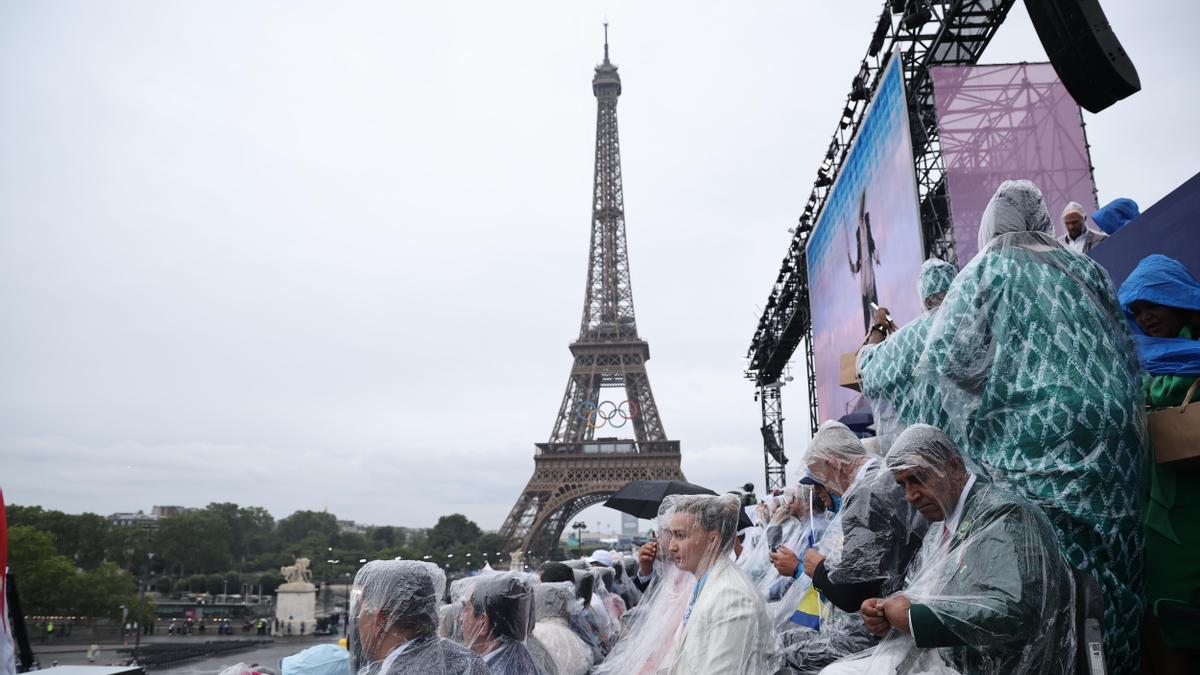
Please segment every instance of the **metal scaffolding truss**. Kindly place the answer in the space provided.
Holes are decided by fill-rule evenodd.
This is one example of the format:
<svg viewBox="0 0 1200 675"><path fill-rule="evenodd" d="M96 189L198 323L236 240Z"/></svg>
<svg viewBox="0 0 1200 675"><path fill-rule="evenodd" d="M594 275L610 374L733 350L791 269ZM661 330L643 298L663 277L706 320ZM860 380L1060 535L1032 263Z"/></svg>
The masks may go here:
<svg viewBox="0 0 1200 675"><path fill-rule="evenodd" d="M854 76L838 125L819 167L813 189L805 205L749 347L746 377L755 382L760 400L773 385L777 395L781 377L797 348L804 341L811 429L814 434L818 425L816 389L811 342L810 303L805 252L807 239L859 129L868 103L893 52L900 56L904 75L926 255L954 261L953 231L949 218L943 165L929 69L938 65L975 65L1016 0L959 0L898 2L885 0L866 54ZM780 434L777 454L764 442L764 458L769 484L776 475L782 487L786 459ZM782 403L776 399L769 420L766 404L763 408L763 427L778 420L782 432ZM905 10L903 14L891 12L896 5Z"/></svg>

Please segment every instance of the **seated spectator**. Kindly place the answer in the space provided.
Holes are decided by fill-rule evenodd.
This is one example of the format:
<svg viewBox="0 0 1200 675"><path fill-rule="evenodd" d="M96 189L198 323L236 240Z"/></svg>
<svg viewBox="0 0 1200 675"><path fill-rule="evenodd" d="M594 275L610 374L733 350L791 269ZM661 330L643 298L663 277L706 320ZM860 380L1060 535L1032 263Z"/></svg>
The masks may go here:
<svg viewBox="0 0 1200 675"><path fill-rule="evenodd" d="M492 672L508 675L536 675L538 671L534 659L524 643L530 628L533 598L530 582L512 572L479 578L465 599L462 615L462 627L464 642L471 650L482 657Z"/></svg>
<svg viewBox="0 0 1200 675"><path fill-rule="evenodd" d="M637 605L625 615L621 635L606 658L592 671L593 675L650 675L666 667L674 648L684 614L689 604L696 579L693 573L679 569L672 558L664 554L670 546L669 525L673 509L669 502L660 506L656 530L661 533L660 545L665 557L652 560L651 568L645 576L654 579Z"/></svg>
<svg viewBox="0 0 1200 675"><path fill-rule="evenodd" d="M683 615L682 626L665 670L671 673L774 673L774 634L762 600L748 578L733 563L730 556L737 527L740 501L732 496L668 496L664 502L670 515L669 528L670 536L669 551L679 569L692 573L697 578L689 604Z"/></svg>
<svg viewBox="0 0 1200 675"><path fill-rule="evenodd" d="M1107 238L1108 234L1088 228L1086 223L1087 219L1086 213L1081 205L1075 202L1070 202L1065 208L1061 216L1061 221L1068 232L1058 240L1068 249L1085 255Z"/></svg>
<svg viewBox="0 0 1200 675"><path fill-rule="evenodd" d="M994 673L1010 675L1074 672L1075 652L1072 572L1059 550L1055 534L1042 510L968 467L957 447L941 430L920 423L903 431L886 457L886 468L905 492L905 499L930 521L942 525L929 528L912 573L901 593L865 600L859 612L872 633L887 637L875 650L832 665L820 672L826 675L861 673Z"/></svg>
<svg viewBox="0 0 1200 675"><path fill-rule="evenodd" d="M871 401L877 435L881 437L881 448L884 452L905 425L921 422L940 427L945 426L946 416L939 389L934 383L914 379L914 371L924 349L929 330L939 308L957 273L957 269L950 263L932 258L923 263L919 277L918 292L926 312L897 330L888 318L890 312L883 306L876 311L875 326L865 339L866 344L858 352L857 365L862 395Z"/></svg>
<svg viewBox="0 0 1200 675"><path fill-rule="evenodd" d="M835 560L811 548L803 558L804 572L813 579L813 585L835 605L845 611L855 611L864 599L888 593L898 588L927 527L913 508L903 501L903 491L881 476L879 459L869 454L858 437L842 423L830 421L823 424L805 451L804 460L809 475L801 482L818 483L843 497L836 535L844 542Z"/></svg>
<svg viewBox="0 0 1200 675"><path fill-rule="evenodd" d="M1137 218L1140 214L1139 206L1134 200L1126 198L1118 198L1105 205L1092 214L1092 220L1108 235L1113 235L1129 222Z"/></svg>
<svg viewBox="0 0 1200 675"><path fill-rule="evenodd" d="M812 673L840 658L867 648L876 642L856 614L864 599L886 595L902 587L905 573L919 548L927 525L914 508L903 500L903 491L882 470L879 458L869 454L857 436L841 423L831 421L823 424L802 456L807 472L801 483L820 484L831 493L842 495L840 511L818 543L804 554L800 571L834 608L822 617L818 630L791 630L781 635L787 665L801 673ZM800 563L792 551L781 549L776 562L786 570ZM801 611L795 604L785 610ZM795 585L803 591L805 584Z"/></svg>
<svg viewBox="0 0 1200 675"><path fill-rule="evenodd" d="M944 430L982 471L1040 507L1050 520L1071 567L1092 573L1105 595L1104 655L1112 673L1137 670L1138 628L1144 609L1141 597L1143 546L1140 524L1143 495L1144 427L1136 354L1108 273L1090 258L1067 251L1053 236L1053 226L1040 190L1028 181L1005 181L983 212L978 236L979 252L959 273L936 315L916 372L939 387L949 423Z"/></svg>
<svg viewBox="0 0 1200 675"><path fill-rule="evenodd" d="M363 566L356 575L351 592L350 613L354 618L349 635L350 650L359 675L397 675L401 673L469 673L481 675L489 671L481 659L460 646L437 635L438 603L445 590L445 574L434 564L417 561L372 561Z"/></svg>
<svg viewBox="0 0 1200 675"><path fill-rule="evenodd" d="M599 637L599 629L585 617L584 608L589 608L594 580L590 574L580 573L578 577L575 570L561 562L548 562L543 564L539 571L541 583L569 582L573 585L578 603L577 611L573 611L568 617L568 626L590 649L593 663L599 663L604 657L605 652L602 648Z"/></svg>
<svg viewBox="0 0 1200 675"><path fill-rule="evenodd" d="M1200 471L1174 463L1155 463L1151 437L1149 498L1144 521L1146 579L1148 607L1142 634L1143 653L1160 673L1187 672L1187 664L1200 662L1200 643L1197 622L1161 621L1157 610L1165 603L1200 605ZM1144 373L1142 389L1148 411L1181 405L1200 374L1200 285L1180 262L1157 253L1142 260L1120 287L1119 298L1133 331Z"/></svg>
<svg viewBox="0 0 1200 675"><path fill-rule="evenodd" d="M536 622L532 633L545 647L561 675L584 675L593 665L592 649L569 627L572 606L577 603L574 582L564 581L551 583L541 583L534 587L535 605L534 611Z"/></svg>

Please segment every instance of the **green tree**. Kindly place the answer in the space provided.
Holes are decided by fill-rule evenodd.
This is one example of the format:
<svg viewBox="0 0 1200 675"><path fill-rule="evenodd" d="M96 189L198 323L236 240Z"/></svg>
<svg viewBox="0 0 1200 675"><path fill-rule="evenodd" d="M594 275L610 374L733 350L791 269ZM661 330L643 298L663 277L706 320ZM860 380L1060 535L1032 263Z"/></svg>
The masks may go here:
<svg viewBox="0 0 1200 675"><path fill-rule="evenodd" d="M321 551L320 555L326 555L328 547L333 546L339 532L336 517L332 513L301 510L280 520L277 525L276 532L283 546L305 543L315 547L305 552L311 555Z"/></svg>
<svg viewBox="0 0 1200 675"><path fill-rule="evenodd" d="M260 575L257 582L261 587L263 594L274 594L278 586L282 584L284 580L282 576L277 572L267 572Z"/></svg>
<svg viewBox="0 0 1200 675"><path fill-rule="evenodd" d="M367 536L375 546L375 550L379 550L404 545L406 541L405 533L402 528L398 528L390 526L369 527Z"/></svg>
<svg viewBox="0 0 1200 675"><path fill-rule="evenodd" d="M218 574L211 574L206 577L206 589L209 594L218 595L222 593L225 586L226 579L224 575Z"/></svg>
<svg viewBox="0 0 1200 675"><path fill-rule="evenodd" d="M76 612L92 617L118 618L121 614L121 606L130 604L136 598L136 581L130 573L120 568L114 562L104 562L94 570L82 573L76 578L73 591Z"/></svg>
<svg viewBox="0 0 1200 675"><path fill-rule="evenodd" d="M210 503L204 510L218 517L226 523L230 533L230 554L239 568L244 567L247 559L252 559L273 547L275 536L274 532L275 522L272 516L262 507L239 507L236 503Z"/></svg>
<svg viewBox="0 0 1200 675"><path fill-rule="evenodd" d="M478 526L461 514L453 514L446 516L442 516L431 530L427 533L427 547L435 553L442 552L450 553L457 546L476 543L482 532Z"/></svg>
<svg viewBox="0 0 1200 675"><path fill-rule="evenodd" d="M93 569L106 559L117 557L109 546L111 533L114 529L106 518L93 513L69 514L54 510L46 510L39 506L8 505L6 509L8 526L23 525L30 526L51 535L56 552L70 559L77 565L86 569Z"/></svg>
<svg viewBox="0 0 1200 675"><path fill-rule="evenodd" d="M56 551L52 535L27 525L17 525L8 528L8 560L20 594L23 611L28 614L57 614L70 609L72 594L77 570L70 560Z"/></svg>
<svg viewBox="0 0 1200 675"><path fill-rule="evenodd" d="M175 569L183 569L198 572L214 572L229 568L231 560L230 548L232 535L228 523L220 516L207 511L195 511L168 517L160 521L155 545L164 559Z"/></svg>

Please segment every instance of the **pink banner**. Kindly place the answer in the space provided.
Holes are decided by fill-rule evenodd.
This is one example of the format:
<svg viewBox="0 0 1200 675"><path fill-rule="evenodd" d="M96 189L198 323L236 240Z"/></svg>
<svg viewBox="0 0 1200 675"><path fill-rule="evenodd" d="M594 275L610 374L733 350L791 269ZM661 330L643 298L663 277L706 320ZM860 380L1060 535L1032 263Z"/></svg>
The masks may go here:
<svg viewBox="0 0 1200 675"><path fill-rule="evenodd" d="M984 208L1001 182L1008 179L1029 179L1041 188L1060 237L1065 233L1058 216L1069 201L1079 202L1090 213L1097 208L1092 171L1079 108L1048 63L951 67L936 67L931 69L957 257L960 268L972 259L977 251L977 231Z"/></svg>

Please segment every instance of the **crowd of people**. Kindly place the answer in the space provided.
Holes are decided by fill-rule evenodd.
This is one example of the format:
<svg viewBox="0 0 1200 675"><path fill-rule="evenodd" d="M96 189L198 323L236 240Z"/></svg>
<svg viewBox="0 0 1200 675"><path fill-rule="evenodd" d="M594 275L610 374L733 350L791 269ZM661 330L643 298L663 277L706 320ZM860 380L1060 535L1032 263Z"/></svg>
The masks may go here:
<svg viewBox="0 0 1200 675"><path fill-rule="evenodd" d="M736 496L674 495L662 501L653 539L634 554L600 550L581 560L545 563L535 571L490 572L448 583L444 572L431 562L371 561L358 572L351 594L349 650L326 674L491 673L554 675L684 673L883 673L980 674L1074 673L1080 665L1079 598L1087 586L1103 598L1102 650L1108 673L1195 673L1200 635L1196 622L1164 621L1163 606L1200 604L1200 485L1194 465L1156 462L1146 414L1193 398L1200 366L1200 285L1175 259L1150 255L1118 289L1085 252L1103 242L1075 203L1061 215L1068 235L1058 240L1041 192L1026 180L1001 184L981 219L978 255L960 271L937 259L923 265L918 291L927 313L899 328L881 307L856 359L862 394L874 412L874 435L826 420L804 450L797 485L748 506Z"/></svg>

